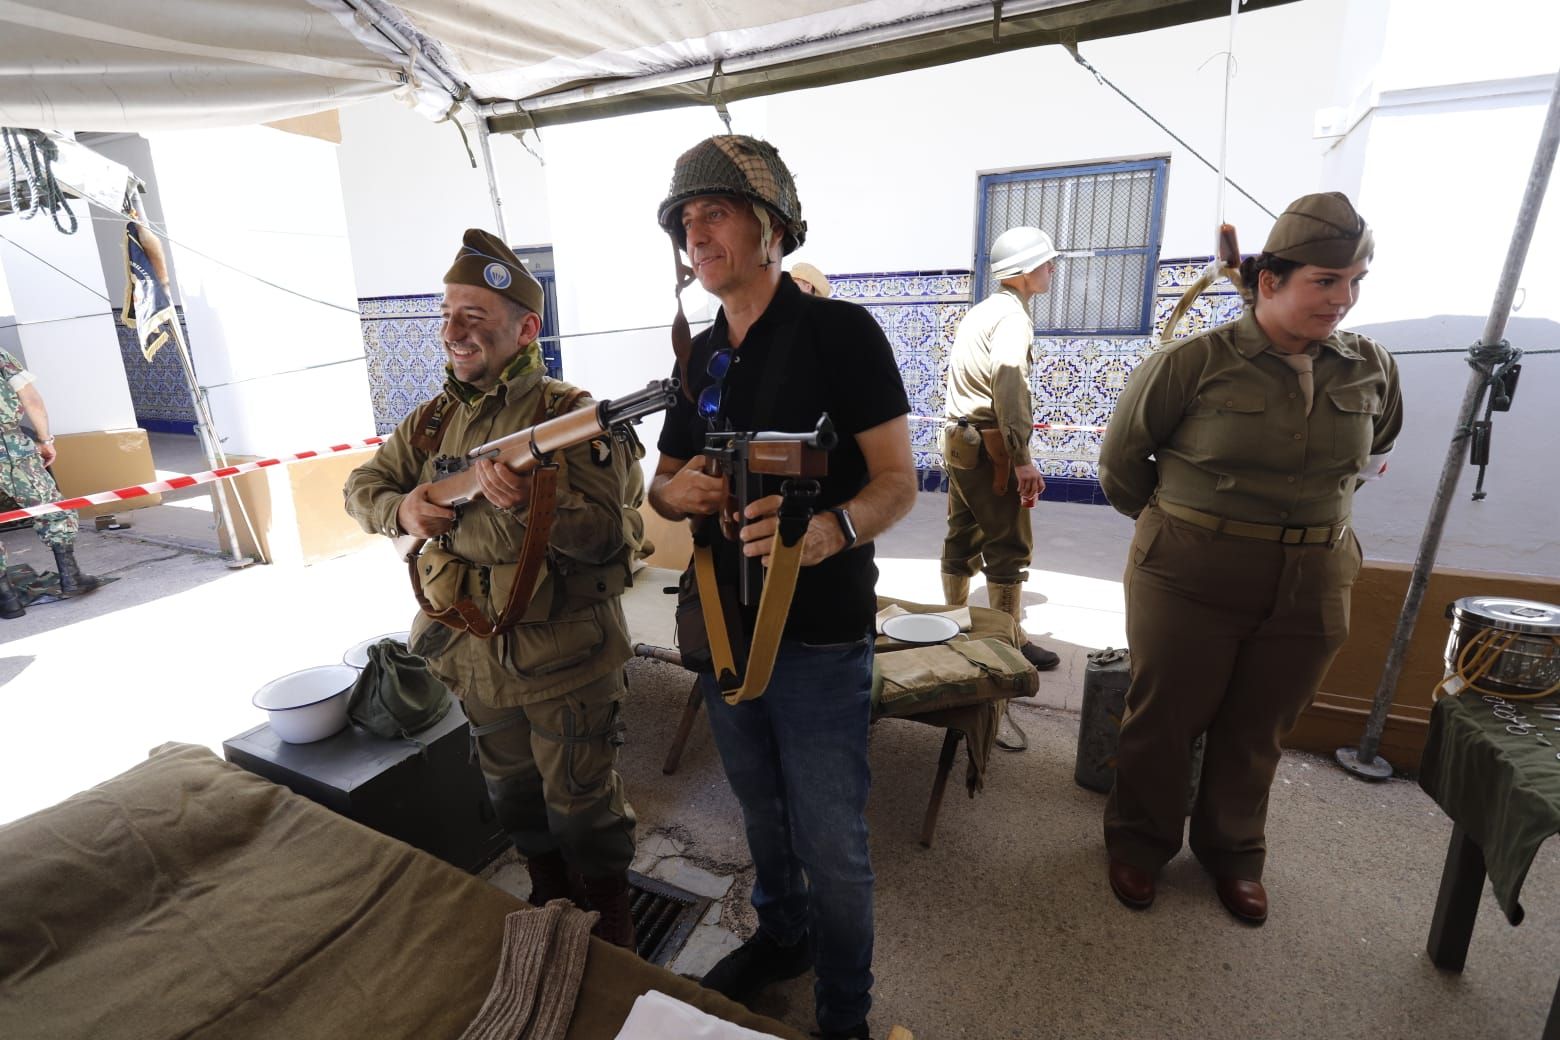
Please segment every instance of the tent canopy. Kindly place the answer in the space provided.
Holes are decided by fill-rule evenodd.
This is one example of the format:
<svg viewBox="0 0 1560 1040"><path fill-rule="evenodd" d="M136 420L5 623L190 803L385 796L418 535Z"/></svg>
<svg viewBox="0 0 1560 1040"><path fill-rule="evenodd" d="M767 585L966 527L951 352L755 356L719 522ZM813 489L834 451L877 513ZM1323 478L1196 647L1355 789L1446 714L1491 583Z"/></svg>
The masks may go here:
<svg viewBox="0 0 1560 1040"><path fill-rule="evenodd" d="M909 70L1014 49L1119 35L1229 14L1229 0L856 0L684 0L680 2L545 0L400 0L167 0L132 5L121 0L0 0L0 125L81 131L143 131L268 122L400 91L432 118L469 105L498 133L652 109L724 102ZM1244 11L1290 0L1247 0Z"/></svg>

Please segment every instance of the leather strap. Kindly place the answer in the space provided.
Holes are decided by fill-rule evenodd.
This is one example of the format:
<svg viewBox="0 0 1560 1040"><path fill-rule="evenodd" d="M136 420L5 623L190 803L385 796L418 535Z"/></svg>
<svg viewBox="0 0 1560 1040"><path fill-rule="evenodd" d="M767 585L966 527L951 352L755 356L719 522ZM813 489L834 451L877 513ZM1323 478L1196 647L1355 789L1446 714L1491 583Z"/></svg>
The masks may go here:
<svg viewBox="0 0 1560 1040"><path fill-rule="evenodd" d="M1332 544L1342 537L1348 526L1347 522L1332 525L1309 527L1289 527L1261 524L1232 520L1173 503L1157 500L1153 503L1164 513L1205 529L1238 537L1293 545Z"/></svg>
<svg viewBox="0 0 1560 1040"><path fill-rule="evenodd" d="M761 597L745 674L738 678L717 582L712 547L708 544L694 546L695 575L717 680L727 704L734 705L762 696L769 684L798 578L807 517L798 525L781 522Z"/></svg>
<svg viewBox="0 0 1560 1040"><path fill-rule="evenodd" d="M479 638L488 639L509 632L524 613L537 584L540 569L544 561L556 515L557 463L549 462L532 469L532 487L518 569L507 600L497 619L490 622L481 606L467 596L442 613L433 609L423 594L417 568L419 555L427 540L421 540L406 558L414 594L421 609L433 620L458 631L467 631ZM572 388L559 398L558 415L572 410L587 392L579 388ZM545 420L548 415L546 392L543 388L533 426Z"/></svg>

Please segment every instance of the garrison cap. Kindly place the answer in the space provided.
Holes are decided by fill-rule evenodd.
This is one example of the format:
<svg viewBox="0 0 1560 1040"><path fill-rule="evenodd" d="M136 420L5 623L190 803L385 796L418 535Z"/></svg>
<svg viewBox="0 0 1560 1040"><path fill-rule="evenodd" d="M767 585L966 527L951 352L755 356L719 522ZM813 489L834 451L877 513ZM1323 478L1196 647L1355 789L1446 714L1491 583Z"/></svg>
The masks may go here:
<svg viewBox="0 0 1560 1040"><path fill-rule="evenodd" d="M443 279L444 283L470 285L488 289L541 316L544 308L545 295L541 284L525 267L512 250L496 236L484 230L473 228L465 232L461 249Z"/></svg>
<svg viewBox="0 0 1560 1040"><path fill-rule="evenodd" d="M1336 191L1306 195L1290 204L1274 225L1264 246L1264 251L1286 260L1330 268L1344 268L1373 255L1374 243L1371 230L1344 194Z"/></svg>

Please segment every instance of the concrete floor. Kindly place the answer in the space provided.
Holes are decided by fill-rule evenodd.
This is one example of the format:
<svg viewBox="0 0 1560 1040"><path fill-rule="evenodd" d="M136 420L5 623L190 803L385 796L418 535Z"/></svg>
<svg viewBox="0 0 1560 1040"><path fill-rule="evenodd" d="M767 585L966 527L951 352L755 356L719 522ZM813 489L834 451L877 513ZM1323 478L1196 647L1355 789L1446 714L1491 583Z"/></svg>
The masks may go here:
<svg viewBox="0 0 1560 1040"><path fill-rule="evenodd" d="M1512 930L1487 895L1465 974L1445 975L1428 964L1423 949L1450 823L1411 782L1364 785L1309 755L1287 755L1273 792L1268 877L1274 916L1262 930L1240 926L1221 909L1201 868L1185 854L1168 867L1157 904L1145 914L1122 909L1106 887L1100 832L1102 797L1075 786L1072 772L1084 652L1122 642L1119 573L1131 525L1102 507L1042 503L1036 510L1036 564L1026 594L1026 626L1067 660L1015 714L1030 733L1030 751L996 756L985 791L972 801L951 786L930 851L916 842L943 734L905 719L879 723L871 741L874 790L869 813L877 886L876 1032L902 1022L920 1038L1277 1038L1322 1036L1531 1038L1539 1036L1557 976L1552 955L1560 936L1560 863L1553 848L1542 849L1525 889L1526 923ZM0 696L12 738L0 763L0 822L9 821L125 770L167 739L212 745L263 720L248 699L261 684L289 671L334 661L360 638L406 628L411 604L391 554L370 550L310 567L229 569L216 552L208 497L187 491L188 502L132 512L130 530L83 533L77 553L87 571L122 578L87 598L35 607L24 619L0 623ZM660 765L685 699L689 678L671 665L635 660L622 770L640 821L640 868L719 897L704 929L673 967L695 974L752 927L749 869L737 811L703 722L696 726L677 774L663 777ZM912 517L880 541L881 591L915 600L939 598L936 558L945 498L923 494ZM632 608L636 639L670 644L670 618L653 575L637 587ZM811 1023L811 987L804 977L763 997L756 1008L805 1029ZM25 530L3 536L16 561L53 569L37 539ZM494 883L523 884L523 871L500 863Z"/></svg>

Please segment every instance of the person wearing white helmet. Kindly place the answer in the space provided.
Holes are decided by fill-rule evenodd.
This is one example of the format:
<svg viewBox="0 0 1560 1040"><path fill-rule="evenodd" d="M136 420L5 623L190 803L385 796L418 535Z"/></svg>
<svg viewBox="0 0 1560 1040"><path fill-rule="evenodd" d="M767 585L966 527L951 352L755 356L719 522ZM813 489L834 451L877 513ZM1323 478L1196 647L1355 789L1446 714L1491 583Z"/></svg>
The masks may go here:
<svg viewBox="0 0 1560 1040"><path fill-rule="evenodd" d="M1049 291L1057 250L1050 236L1038 228L1021 226L1002 232L991 248L991 275L1000 283L997 291L969 311L959 325L949 363L945 402L944 458L948 479L948 526L941 559L944 599L951 604L966 604L970 580L978 568L985 573L989 603L1022 624L1021 595L1034 545L1029 512L1046 485L1028 450L1034 419L1029 383L1034 325L1028 307L1031 297ZM1028 640L1022 648L1025 658L1039 670L1056 668L1059 655Z"/></svg>

